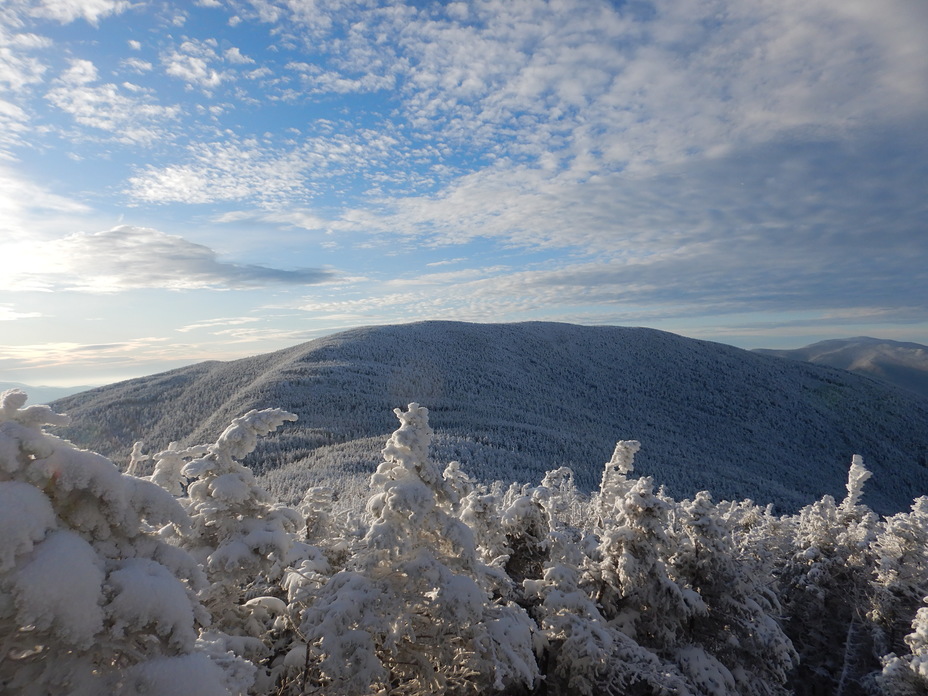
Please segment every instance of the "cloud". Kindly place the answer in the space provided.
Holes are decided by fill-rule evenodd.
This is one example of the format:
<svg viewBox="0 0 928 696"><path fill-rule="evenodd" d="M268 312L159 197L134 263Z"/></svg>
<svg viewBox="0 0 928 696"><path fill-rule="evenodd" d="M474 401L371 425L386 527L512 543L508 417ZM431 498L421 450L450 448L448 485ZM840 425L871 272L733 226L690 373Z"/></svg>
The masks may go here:
<svg viewBox="0 0 928 696"><path fill-rule="evenodd" d="M147 73L153 70L154 66L150 62L134 57L130 57L121 61L121 65L122 65L139 74Z"/></svg>
<svg viewBox="0 0 928 696"><path fill-rule="evenodd" d="M179 332L184 333L201 329L212 329L217 327L230 326L236 326L256 322L260 319L256 317L234 317L230 318L217 318L186 325L175 330Z"/></svg>
<svg viewBox="0 0 928 696"><path fill-rule="evenodd" d="M649 175L620 172L581 177L571 170L552 171L506 163L461 177L436 195L385 198L380 205L349 210L331 224L336 227L378 232L388 244L398 239L434 246L462 245L483 238L522 248L568 248L623 257L645 257L669 249L698 246L717 239L728 245L732 239L767 239L788 249L818 247L841 260L889 241L899 247L915 242L925 222L919 191L908 183L928 176L925 160L905 154L907 149L928 153L928 148L915 137L905 134L859 142L850 147L830 142L781 142L743 150L727 157L702 158Z"/></svg>
<svg viewBox="0 0 928 696"><path fill-rule="evenodd" d="M56 86L47 92L46 99L53 105L71 115L77 123L105 132L112 133L117 140L129 144L150 144L169 137L169 132L164 126L178 117L181 112L180 106L164 106L154 103L147 91L140 88L132 89L134 96L128 96L116 85L108 83L98 84L99 77L97 69L91 61L80 59L71 59L69 68L56 80Z"/></svg>
<svg viewBox="0 0 928 696"><path fill-rule="evenodd" d="M234 81L237 75L235 71L215 66L223 63L239 66L255 64L254 59L241 53L238 47L229 47L220 55L218 51L218 42L214 39L202 40L187 38L178 47L162 53L161 60L167 75L185 81L189 88L198 88L210 96L221 84ZM260 71L261 76L266 71Z"/></svg>
<svg viewBox="0 0 928 696"><path fill-rule="evenodd" d="M37 219L48 219L58 215L72 218L89 213L90 209L86 204L68 197L56 194L45 187L32 181L11 166L0 163L0 243L17 241L34 236ZM5 254L0 254L0 261L4 258ZM25 234L22 230L29 230L29 234Z"/></svg>
<svg viewBox="0 0 928 696"><path fill-rule="evenodd" d="M216 252L205 246L149 228L121 226L102 232L72 234L57 241L43 244L41 253L32 258L33 266L19 271L26 280L37 279L53 289L86 292L116 292L129 289L152 288L176 290L205 289L246 289L282 285L309 285L334 280L334 272L309 268L286 270L250 264L229 263L218 260ZM16 289L14 276L11 289Z"/></svg>
<svg viewBox="0 0 928 696"><path fill-rule="evenodd" d="M244 65L249 64L254 64L255 60L247 56L242 54L239 48L234 46L227 49L222 53L225 60L231 63Z"/></svg>
<svg viewBox="0 0 928 696"><path fill-rule="evenodd" d="M264 207L280 208L283 203L299 204L312 199L321 185L335 178L357 178L363 173L376 173L387 169L397 141L388 134L362 129L344 134L335 133L305 138L298 146L280 145L255 139L244 140L229 138L222 142L203 143L191 146L186 163L157 167L149 166L130 178L128 194L139 201L161 202L205 203L223 201L249 201Z"/></svg>
<svg viewBox="0 0 928 696"><path fill-rule="evenodd" d="M211 67L212 62L220 60L216 51L217 41L210 39L203 41L187 39L177 48L163 54L161 59L167 74L171 76L182 80L192 86L197 86L207 92L213 90L229 77L229 74Z"/></svg>
<svg viewBox="0 0 928 696"><path fill-rule="evenodd" d="M327 49L322 60L292 62L287 66L304 73L309 90L342 92L396 89L395 104L413 130L436 144L475 154L488 147L498 155L535 160L544 157L586 165L593 171L636 170L683 162L695 154L753 145L799 131L843 136L856 129L911 119L923 111L928 90L928 54L922 49L928 9L900 0L878 5L860 0L802 0L687 3L658 0L652 6L598 2L531 3L485 2L465 13L460 4L419 10L407 5L367 8L350 2L308 6L285 2L264 2L261 21L278 23L275 29L298 45L306 31L312 44Z"/></svg>
<svg viewBox="0 0 928 696"><path fill-rule="evenodd" d="M310 93L316 94L323 93L335 93L340 94L374 92L393 89L396 83L395 75L391 74L382 75L368 72L358 77L350 77L338 71L325 70L316 65L302 62L290 62L286 67L297 72L300 76L306 90Z"/></svg>
<svg viewBox="0 0 928 696"><path fill-rule="evenodd" d="M120 14L131 7L131 3L127 0L41 0L30 10L33 16L50 19L66 24L81 18L92 24L97 24L101 19L114 14Z"/></svg>
<svg viewBox="0 0 928 696"><path fill-rule="evenodd" d="M49 39L33 33L14 31L21 23L13 10L0 7L0 159L13 159L13 151L28 142L30 114L27 109L28 99L32 86L40 83L48 67L31 52L48 49L51 44Z"/></svg>
<svg viewBox="0 0 928 696"><path fill-rule="evenodd" d="M251 8L252 18L270 24L293 55L313 60L289 60L284 66L305 76L304 90L294 90L282 74L264 84L262 98L304 100L307 90L341 93L390 89L390 102L373 116L374 128L393 140L382 153L348 133L330 144L366 148L351 158L351 166L333 170L331 153L320 166L318 147L247 142L197 143L174 162L141 169L130 181L129 193L139 201L201 203L231 200L300 207L320 191L343 186L352 173L363 173L368 195L385 203L373 211L366 200L343 216L383 229L382 213L409 219L424 237L435 224L437 244L474 235L537 239L529 222L521 233L498 231L526 209L507 214L504 198L513 198L530 210L554 211L563 235L585 230L570 199L560 213L564 190L573 200L588 196L575 190L674 176L680 168L785 142L853 142L863 131L910 128L928 107L928 55L921 47L927 12L894 0L886 8L855 0L684 3L659 0L652 8L602 2L528 3L486 2L466 13L460 4L424 9L403 5L376 7L350 2L308 6L287 2L264 2ZM198 60L177 59L174 71L190 83L210 90L226 80L216 42L187 40L174 55ZM581 217L599 224L614 212L607 195L601 197L602 210L584 209ZM504 214L475 214L484 199ZM471 224L454 225L457 211ZM234 156L242 168L227 166Z"/></svg>
<svg viewBox="0 0 928 696"><path fill-rule="evenodd" d="M0 88L11 93L19 92L28 85L40 82L46 69L45 65L35 57L28 55L27 51L48 47L51 42L47 38L29 33L16 33L9 31L0 21ZM8 19L0 13L0 20Z"/></svg>
<svg viewBox="0 0 928 696"><path fill-rule="evenodd" d="M12 305L6 304L0 304L0 321L12 321L29 318L37 318L43 316L41 313L33 312L20 312L15 310Z"/></svg>
<svg viewBox="0 0 928 696"><path fill-rule="evenodd" d="M96 344L73 342L55 342L21 345L0 345L0 368L17 372L27 370L41 370L43 374L50 369L64 366L74 368L103 368L111 370L121 366L136 367L140 361L159 361L183 359L190 363L190 347L180 344L171 344L163 338L147 336L114 343Z"/></svg>

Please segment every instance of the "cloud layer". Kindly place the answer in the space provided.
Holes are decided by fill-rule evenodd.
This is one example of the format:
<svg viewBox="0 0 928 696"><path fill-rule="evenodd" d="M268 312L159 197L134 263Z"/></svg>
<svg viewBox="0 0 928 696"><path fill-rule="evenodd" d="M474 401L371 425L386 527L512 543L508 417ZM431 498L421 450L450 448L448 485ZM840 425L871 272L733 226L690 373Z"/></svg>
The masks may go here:
<svg viewBox="0 0 928 696"><path fill-rule="evenodd" d="M183 291L204 310L163 328L160 334L223 341L291 341L331 327L427 318L494 320L546 319L649 324L733 337L739 331L879 332L911 327L916 333L892 337L928 341L928 206L924 182L928 179L928 4L903 0L655 0L619 3L597 0L456 2L235 0L151 4L106 0L10 0L0 8L0 276L5 289L106 293L144 289ZM0 305L7 324L43 324L49 308L11 302ZM214 289L264 290L245 308L208 305Z"/></svg>

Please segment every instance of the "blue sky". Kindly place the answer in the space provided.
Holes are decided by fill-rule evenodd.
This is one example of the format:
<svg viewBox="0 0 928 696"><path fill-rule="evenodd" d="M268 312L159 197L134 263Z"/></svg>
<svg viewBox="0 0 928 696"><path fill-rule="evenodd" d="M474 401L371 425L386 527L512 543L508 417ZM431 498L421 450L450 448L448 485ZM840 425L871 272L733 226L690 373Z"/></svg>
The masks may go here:
<svg viewBox="0 0 928 696"><path fill-rule="evenodd" d="M867 335L928 344L928 4L920 0L747 0L388 2L376 0L204 0L180 3L113 0L5 0L0 12L0 380L63 385L104 383L208 359L227 359L266 352L354 326L431 319L478 321L542 320L648 326L747 347L795 347L826 338Z"/></svg>

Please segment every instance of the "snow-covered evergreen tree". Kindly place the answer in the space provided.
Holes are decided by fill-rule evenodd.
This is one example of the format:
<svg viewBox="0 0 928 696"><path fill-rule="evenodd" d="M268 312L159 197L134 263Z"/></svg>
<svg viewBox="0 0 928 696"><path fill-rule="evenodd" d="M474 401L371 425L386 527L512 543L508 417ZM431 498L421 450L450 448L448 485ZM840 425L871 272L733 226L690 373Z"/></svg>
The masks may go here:
<svg viewBox="0 0 928 696"><path fill-rule="evenodd" d="M538 577L523 579L524 602L530 605L545 641L542 656L546 693L551 696L588 695L616 696L633 693L686 693L684 676L672 665L665 663L655 652L641 645L623 630L621 622L611 621L604 615L603 592L610 588L603 574L604 559L600 542L588 527L591 521L600 535L614 523L616 496L624 495L631 488L624 478L630 470L637 443L620 443L603 476L604 488L586 507L580 502L568 471L560 469L547 474L540 487L532 490L535 506L527 507L529 520L537 517L536 507L544 512L547 537L536 543L545 566ZM593 520L586 519L582 507L597 511ZM611 611L615 608L607 602L605 610Z"/></svg>
<svg viewBox="0 0 928 696"><path fill-rule="evenodd" d="M179 500L189 514L191 526L171 536L173 542L191 553L201 566L208 580L208 586L201 597L212 618L212 629L204 638L219 652L230 652L257 663L270 663L280 654L289 652L295 639L282 584L288 569L318 552L300 541L305 523L301 513L273 501L267 491L256 482L253 472L239 461L255 450L258 439L297 417L281 409L251 410L233 421L213 444L179 449L176 445L155 455L156 463L151 479L175 495L186 493ZM258 675L258 687L267 688L276 681L278 673L262 668Z"/></svg>
<svg viewBox="0 0 928 696"><path fill-rule="evenodd" d="M672 541L669 535L671 502L653 492L653 481L648 477L635 480L622 497L614 501L613 508L606 519L591 574L596 587L596 599L602 605L605 616L628 635L643 645L662 651L670 650L677 645L684 632L684 625L694 614L705 610L697 595L679 586L669 574L667 562L672 552L670 546Z"/></svg>
<svg viewBox="0 0 928 696"><path fill-rule="evenodd" d="M905 649L905 638L911 629L912 621L924 598L928 593L928 497L923 496L915 500L909 512L899 513L886 519L873 544L873 553L876 564L875 575L873 579L873 604L869 617L877 626L877 649L881 654L896 653L901 654Z"/></svg>
<svg viewBox="0 0 928 696"><path fill-rule="evenodd" d="M789 618L785 627L801 658L791 685L798 694L834 693L843 695L864 693L864 677L879 665L873 652L873 630L867 615L871 602L871 580L876 566L871 547L879 528L878 519L870 509L859 502L864 482L871 476L860 456L854 455L849 472L846 498L838 505L830 495L802 509L793 522L794 548L790 557L784 560L781 575L783 606Z"/></svg>
<svg viewBox="0 0 928 696"><path fill-rule="evenodd" d="M728 693L742 696L787 693L786 682L797 655L776 619L781 609L772 586L772 579L763 573L763 565L752 563L751 557L739 554L725 520L707 492L701 492L692 500L683 501L678 507L677 539L670 562L672 574L677 583L698 594L697 610L688 623L685 641L690 644L683 652L687 659L681 661L684 672L699 664L701 670L691 677L709 693Z"/></svg>
<svg viewBox="0 0 928 696"><path fill-rule="evenodd" d="M252 681L253 667L231 656L218 653L198 639L198 631L210 621L197 596L205 587L205 576L187 552L165 543L158 528L185 528L190 522L174 498L153 483L120 473L111 461L43 432L42 426L67 422L45 406L24 407L27 396L16 389L0 395L0 573L0 692L25 696L157 693L161 696L242 694Z"/></svg>
<svg viewBox="0 0 928 696"><path fill-rule="evenodd" d="M493 692L517 686L531 687L538 675L533 649L533 623L520 607L491 600L471 530L450 512L455 497L441 471L427 456L431 434L427 410L414 403L405 411L395 410L401 424L383 450L384 461L371 478L371 497L367 505L372 522L355 556L318 591L304 611L300 628L309 645L305 654L310 687L334 694L365 694L377 691L407 694Z"/></svg>
<svg viewBox="0 0 928 696"><path fill-rule="evenodd" d="M892 653L885 657L882 672L877 675L876 682L884 696L922 696L928 692L928 606L921 606L911 626L911 633L905 637L905 642L909 649L909 654L898 657ZM924 600L928 604L928 596Z"/></svg>
<svg viewBox="0 0 928 696"><path fill-rule="evenodd" d="M187 463L181 471L188 481L186 498L182 499L192 520L192 532L179 540L204 567L211 584L206 603L220 626L225 623L224 613L239 605L246 587L258 580L278 580L288 563L290 550L304 524L303 518L297 511L274 502L264 488L257 484L253 472L239 461L255 449L258 437L274 431L285 422L295 420L296 416L277 408L251 411L233 421L213 444L208 446L206 454Z"/></svg>

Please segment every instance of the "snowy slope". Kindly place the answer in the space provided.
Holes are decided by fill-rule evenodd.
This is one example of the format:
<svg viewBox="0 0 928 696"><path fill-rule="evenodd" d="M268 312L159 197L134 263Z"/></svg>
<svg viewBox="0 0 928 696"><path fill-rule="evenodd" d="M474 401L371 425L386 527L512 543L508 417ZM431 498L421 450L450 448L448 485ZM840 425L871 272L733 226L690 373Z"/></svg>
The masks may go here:
<svg viewBox="0 0 928 696"><path fill-rule="evenodd" d="M928 347L917 343L900 342L867 337L827 340L793 350L759 349L755 352L843 369L894 384L928 397Z"/></svg>
<svg viewBox="0 0 928 696"><path fill-rule="evenodd" d="M458 460L477 478L537 482L544 471L563 465L574 467L580 486L593 488L618 439L640 439L637 472L652 475L678 497L708 488L716 499L750 497L791 511L827 493L841 497L852 453L862 454L875 475L867 490L867 502L882 512L907 508L914 496L928 493L928 399L854 374L643 328L587 327L553 323L489 324L425 322L356 329L277 352L227 363L209 362L88 391L56 402L55 407L72 415L75 424L60 431L75 442L125 461L133 440L142 439L154 451L177 439L190 443L213 440L231 419L252 408L281 407L298 414L300 420L264 441L249 463L265 475L266 486L288 499L298 499L307 485L323 483L341 488L363 485L396 421L391 409L416 400L429 408L436 437L435 457Z"/></svg>

